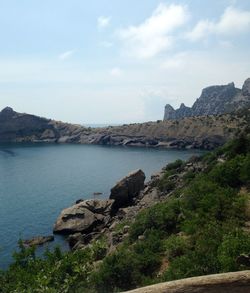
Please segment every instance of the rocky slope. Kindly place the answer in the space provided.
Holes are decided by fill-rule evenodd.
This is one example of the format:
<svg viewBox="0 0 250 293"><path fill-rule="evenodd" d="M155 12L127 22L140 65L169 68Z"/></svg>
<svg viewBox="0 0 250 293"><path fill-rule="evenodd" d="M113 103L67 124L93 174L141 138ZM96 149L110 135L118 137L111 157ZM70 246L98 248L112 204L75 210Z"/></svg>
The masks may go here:
<svg viewBox="0 0 250 293"><path fill-rule="evenodd" d="M115 184L110 193L109 199L79 200L72 206L63 210L56 221L54 228L54 233L58 234L69 235L68 239L70 247L75 250L83 248L92 242L105 236L108 240L108 253L113 252L120 243L128 236L129 226L125 225L120 229L117 228L121 222L133 221L140 210L147 208L158 202L165 201L171 195L173 190L182 188L185 184L185 175L190 172L195 173L203 172L207 167L206 163L202 162L199 157L192 157L186 164L178 167L176 173L171 176L169 187L163 192L158 185L163 178L167 167L155 174L151 175L151 180L144 184L145 178L145 173L141 170L137 170L132 172Z"/></svg>
<svg viewBox="0 0 250 293"><path fill-rule="evenodd" d="M97 292L118 292L118 288L125 290L136 288L136 284L143 284L143 278L136 279L137 268L131 274L128 270L138 266L141 274L153 276L150 282L146 281L144 284L166 281L166 272L176 268L173 264L177 265L177 271L180 276L192 278L157 284L133 290L128 292L174 292L248 292L250 285L249 271L211 275L215 273L250 269L250 242L248 225L250 217L249 202L249 182L249 138L243 137L219 150L202 157L192 157L187 162L177 161L169 164L158 173L153 175L148 183L144 183L145 177L144 173L140 170L133 172L118 182L111 190L109 199L103 200L89 200L81 201L61 212L54 226L54 232L69 235L68 240L71 247L75 252L93 247L98 243L103 243L102 250L102 257L97 260L95 267L103 281L97 285ZM244 200L244 205L236 213L237 207L232 214L231 207L235 208L240 197ZM226 264L226 270L215 266L217 256L220 261ZM232 219L239 216L239 220L236 230ZM231 193L225 194L231 187L235 188L233 198ZM191 226L197 225L194 231L187 229L187 223ZM189 261L195 251L199 261L195 258ZM229 252L233 254L231 259L225 257ZM219 189L216 183L218 179L222 184ZM198 263L205 270L196 269ZM211 256L215 257L212 263L208 262ZM157 249L158 245L163 245L162 251ZM171 281L177 276L169 274ZM186 224L174 225L175 221ZM222 247L227 249L220 255ZM128 279L131 283L127 284L123 279ZM230 234L230 242L225 240ZM244 232L245 237L238 238ZM208 275L193 278L199 275ZM231 262L232 266L227 266ZM183 268L186 273L182 273ZM162 238L161 242L158 237Z"/></svg>
<svg viewBox="0 0 250 293"><path fill-rule="evenodd" d="M225 113L229 113L233 111L241 109L245 107L249 107L250 103L250 77L244 83L242 89L239 89L235 87L234 83L229 83L228 85L212 86L206 88L202 90L201 96L195 102L192 107L187 107L182 102L181 107L175 110L171 105L167 104L165 107L164 120L171 120L180 119L186 117L197 116L212 115L216 115Z"/></svg>
<svg viewBox="0 0 250 293"><path fill-rule="evenodd" d="M18 113L8 107L0 111L0 142L39 142L62 143L72 143L91 144L154 147L179 148L195 148L212 149L222 144L229 139L233 138L241 131L248 127L250 112L246 111L243 113L227 114L214 116L188 117L178 120L172 120L131 124L119 126L102 128L87 128L80 125L69 124L28 114Z"/></svg>

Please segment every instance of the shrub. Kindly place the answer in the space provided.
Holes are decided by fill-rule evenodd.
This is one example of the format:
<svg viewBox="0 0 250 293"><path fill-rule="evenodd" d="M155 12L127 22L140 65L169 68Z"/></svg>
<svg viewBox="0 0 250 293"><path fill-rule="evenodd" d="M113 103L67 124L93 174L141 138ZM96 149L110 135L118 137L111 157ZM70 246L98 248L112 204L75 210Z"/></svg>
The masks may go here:
<svg viewBox="0 0 250 293"><path fill-rule="evenodd" d="M183 166L184 164L185 163L181 160L179 159L175 161L176 162L170 163L168 164L165 169L166 169L166 171L176 170L177 169Z"/></svg>
<svg viewBox="0 0 250 293"><path fill-rule="evenodd" d="M220 271L225 272L234 271L242 269L249 269L250 267L250 266L243 266L238 263L237 262L237 257L241 255L241 254L245 254L249 255L250 251L250 236L242 232L242 231L238 229L234 231L232 231L231 230L229 234L224 235L222 242L219 247L218 250L218 257L221 267Z"/></svg>
<svg viewBox="0 0 250 293"><path fill-rule="evenodd" d="M159 203L148 209L144 210L138 214L135 221L131 227L130 232L130 239L135 240L147 230L151 230L150 229L162 231L164 233L169 234L177 230L178 226L178 218L180 211L180 204L178 199L172 199L174 200L169 200L163 203Z"/></svg>
<svg viewBox="0 0 250 293"><path fill-rule="evenodd" d="M216 182L223 186L229 186L235 188L236 188L240 186L242 182L240 179L240 173L241 167L244 161L244 156L242 155L237 155L236 157L222 164L219 164L213 168L213 169L210 173L210 177Z"/></svg>

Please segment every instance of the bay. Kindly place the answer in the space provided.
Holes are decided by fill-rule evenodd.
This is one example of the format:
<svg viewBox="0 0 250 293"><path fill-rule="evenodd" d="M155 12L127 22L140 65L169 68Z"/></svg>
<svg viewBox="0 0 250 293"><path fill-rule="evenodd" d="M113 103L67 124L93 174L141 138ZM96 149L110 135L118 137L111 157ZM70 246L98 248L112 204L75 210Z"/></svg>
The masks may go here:
<svg viewBox="0 0 250 293"><path fill-rule="evenodd" d="M187 160L190 156L203 153L197 150L163 150L148 148L119 147L87 145L26 144L5 144L0 146L0 268L5 269L10 264L13 251L17 248L17 242L19 238L25 239L40 235L48 235L52 234L53 225L61 210L75 203L76 199L84 199L93 198L93 193L98 192L103 194L98 198L107 198L113 185L120 179L125 176L131 171L141 168L146 174L148 180L151 174L159 170L168 163L180 159ZM67 248L66 243L62 237L56 236L55 243Z"/></svg>

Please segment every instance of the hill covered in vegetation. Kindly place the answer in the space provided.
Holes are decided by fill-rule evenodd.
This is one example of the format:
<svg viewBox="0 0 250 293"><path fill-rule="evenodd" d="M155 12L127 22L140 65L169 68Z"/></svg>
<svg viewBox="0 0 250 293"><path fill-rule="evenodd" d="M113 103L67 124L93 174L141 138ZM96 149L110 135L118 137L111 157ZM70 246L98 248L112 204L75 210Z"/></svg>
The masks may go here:
<svg viewBox="0 0 250 293"><path fill-rule="evenodd" d="M150 183L160 195L160 199L147 207L142 208L136 216L121 220L113 229L113 235L123 235L122 240L118 243L113 251L108 250L108 240L104 235L81 249L64 253L58 247L53 251L47 251L43 257L36 257L35 248L25 248L20 240L20 251L14 253L13 263L7 270L0 273L0 292L117 292L156 283L196 276L250 269L250 140L249 134L245 134L220 148L199 158L195 157L188 162L177 161L166 166L158 177ZM200 168L193 168L194 164Z"/></svg>

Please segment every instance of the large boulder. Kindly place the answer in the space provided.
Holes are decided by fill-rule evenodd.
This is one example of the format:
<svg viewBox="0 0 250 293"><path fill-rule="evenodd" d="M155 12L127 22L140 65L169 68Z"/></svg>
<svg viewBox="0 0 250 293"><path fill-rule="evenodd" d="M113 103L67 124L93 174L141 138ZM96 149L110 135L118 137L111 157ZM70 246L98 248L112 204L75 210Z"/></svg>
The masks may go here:
<svg viewBox="0 0 250 293"><path fill-rule="evenodd" d="M102 227L109 221L114 201L115 200L86 200L81 202L63 210L57 220L54 226L54 233L69 234L73 234L79 232L86 233L90 233L99 227Z"/></svg>
<svg viewBox="0 0 250 293"><path fill-rule="evenodd" d="M111 190L110 199L116 200L115 201L114 205L116 209L118 209L122 207L125 207L131 204L134 198L138 196L140 192L144 187L145 175L143 171L139 169L130 173L129 175L119 181Z"/></svg>

